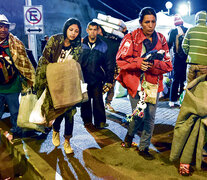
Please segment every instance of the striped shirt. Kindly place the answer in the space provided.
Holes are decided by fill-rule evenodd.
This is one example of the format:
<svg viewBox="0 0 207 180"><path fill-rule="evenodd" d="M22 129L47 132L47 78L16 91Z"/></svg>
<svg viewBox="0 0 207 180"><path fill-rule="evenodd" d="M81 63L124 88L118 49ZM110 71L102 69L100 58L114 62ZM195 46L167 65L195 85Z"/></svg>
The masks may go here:
<svg viewBox="0 0 207 180"><path fill-rule="evenodd" d="M183 41L182 45L184 52L188 55L187 62L187 63L203 65L207 65L207 35L206 16L206 12L204 11L202 11L198 13L196 17L198 18L197 21L198 24L188 30Z"/></svg>

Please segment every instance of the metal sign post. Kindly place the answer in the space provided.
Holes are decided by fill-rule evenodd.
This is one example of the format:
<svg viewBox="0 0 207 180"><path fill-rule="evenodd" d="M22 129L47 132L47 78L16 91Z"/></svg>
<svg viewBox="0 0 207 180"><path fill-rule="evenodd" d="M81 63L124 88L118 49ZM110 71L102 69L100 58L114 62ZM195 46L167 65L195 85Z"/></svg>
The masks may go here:
<svg viewBox="0 0 207 180"><path fill-rule="evenodd" d="M42 6L32 6L32 4L31 0L25 0L26 7L25 5L24 8L24 20L25 30L25 34L28 34L28 45L30 50L32 50L34 58L35 58L36 62L38 62L37 51L37 47L36 34L42 34L44 33L43 28L43 21L42 10Z"/></svg>

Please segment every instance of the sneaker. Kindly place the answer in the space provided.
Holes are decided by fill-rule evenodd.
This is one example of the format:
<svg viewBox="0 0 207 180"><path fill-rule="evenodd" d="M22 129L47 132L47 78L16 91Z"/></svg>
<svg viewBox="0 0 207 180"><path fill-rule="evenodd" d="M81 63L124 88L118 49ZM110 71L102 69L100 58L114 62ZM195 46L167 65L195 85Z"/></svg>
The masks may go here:
<svg viewBox="0 0 207 180"><path fill-rule="evenodd" d="M105 105L105 109L111 112L115 112L114 108L112 107L110 103L108 103Z"/></svg>
<svg viewBox="0 0 207 180"><path fill-rule="evenodd" d="M155 159L153 155L149 153L149 149L147 148L144 150L138 150L138 154L144 158L146 160L151 160Z"/></svg>
<svg viewBox="0 0 207 180"><path fill-rule="evenodd" d="M170 108L175 107L181 107L181 104L178 102L174 102L170 101L169 104L169 106Z"/></svg>
<svg viewBox="0 0 207 180"><path fill-rule="evenodd" d="M133 142L132 142L131 146L127 146L126 147L127 143L123 142L121 143L121 147L129 148L132 147L137 147L139 145L137 143Z"/></svg>
<svg viewBox="0 0 207 180"><path fill-rule="evenodd" d="M69 141L65 141L64 144L64 149L66 154L70 154L74 152L71 146Z"/></svg>
<svg viewBox="0 0 207 180"><path fill-rule="evenodd" d="M189 176L190 174L190 164L184 164L180 163L179 173L183 176Z"/></svg>
<svg viewBox="0 0 207 180"><path fill-rule="evenodd" d="M57 147L58 146L60 145L60 141L59 132L55 132L53 129L52 141L53 145Z"/></svg>
<svg viewBox="0 0 207 180"><path fill-rule="evenodd" d="M109 126L109 124L102 122L101 122L99 126L94 126L98 129L104 129L104 128Z"/></svg>
<svg viewBox="0 0 207 180"><path fill-rule="evenodd" d="M128 135L128 133L127 133L124 140L124 147L122 144L122 147L129 148L130 148L132 144L133 136Z"/></svg>
<svg viewBox="0 0 207 180"><path fill-rule="evenodd" d="M175 105L175 103L171 101L169 103L169 107L174 107Z"/></svg>

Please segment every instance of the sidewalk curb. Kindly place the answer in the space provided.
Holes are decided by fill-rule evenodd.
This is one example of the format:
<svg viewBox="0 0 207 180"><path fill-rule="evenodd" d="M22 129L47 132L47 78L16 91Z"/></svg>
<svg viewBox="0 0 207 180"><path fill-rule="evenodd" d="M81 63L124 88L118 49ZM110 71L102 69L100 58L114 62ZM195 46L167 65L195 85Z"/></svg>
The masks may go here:
<svg viewBox="0 0 207 180"><path fill-rule="evenodd" d="M14 141L9 141L7 137L5 135L3 130L1 130L1 140L4 145L9 153L16 159L19 165L18 166L18 170L14 170L17 171L22 173L24 174L19 174L22 176L27 179L32 179L30 178L37 180L50 180L54 178L54 174L55 174L57 178L58 176L61 177L47 162L43 159L29 146L23 141L33 140L34 142L35 138L34 140L30 138L14 139ZM51 174L52 176L49 175Z"/></svg>

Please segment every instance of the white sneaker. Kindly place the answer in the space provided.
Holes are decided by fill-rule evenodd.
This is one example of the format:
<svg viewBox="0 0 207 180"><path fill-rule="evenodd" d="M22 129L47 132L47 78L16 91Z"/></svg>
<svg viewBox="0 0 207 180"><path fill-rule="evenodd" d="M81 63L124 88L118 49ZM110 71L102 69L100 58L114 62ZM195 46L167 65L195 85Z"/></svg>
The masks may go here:
<svg viewBox="0 0 207 180"><path fill-rule="evenodd" d="M57 147L58 146L60 145L60 141L59 132L55 132L53 129L52 141L53 145Z"/></svg>
<svg viewBox="0 0 207 180"><path fill-rule="evenodd" d="M171 101L169 101L169 105L170 107L174 107L175 105L175 103Z"/></svg>
<svg viewBox="0 0 207 180"><path fill-rule="evenodd" d="M169 104L170 107L181 107L181 105L179 101L175 102L170 101Z"/></svg>

